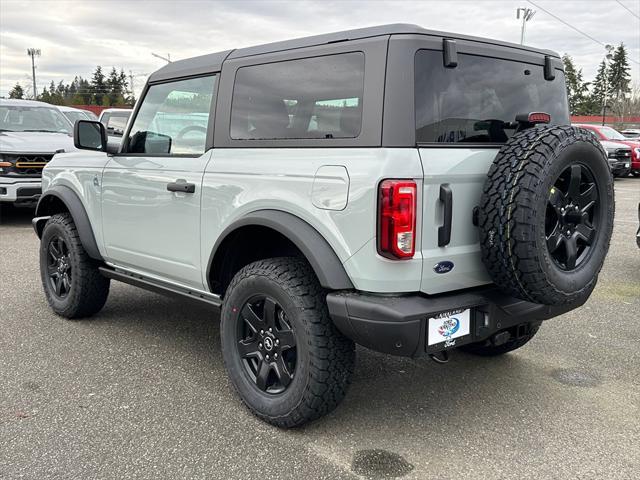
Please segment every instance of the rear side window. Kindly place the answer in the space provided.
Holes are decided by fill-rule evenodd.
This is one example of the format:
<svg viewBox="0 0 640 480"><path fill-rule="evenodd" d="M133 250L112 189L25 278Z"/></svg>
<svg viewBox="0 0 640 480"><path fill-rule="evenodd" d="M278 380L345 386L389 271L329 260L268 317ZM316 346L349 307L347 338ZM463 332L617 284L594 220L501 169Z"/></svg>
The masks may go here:
<svg viewBox="0 0 640 480"><path fill-rule="evenodd" d="M513 124L517 114L533 112L545 112L551 115L551 123L569 125L569 116L564 77L560 70L555 71L555 80L545 81L542 66L501 59L459 53L457 68L444 68L441 51L421 50L416 53L415 64L415 87L416 141L420 143L503 143L514 133Z"/></svg>
<svg viewBox="0 0 640 480"><path fill-rule="evenodd" d="M312 139L355 138L360 134L362 122L362 103L364 84L364 54L360 52L342 54L243 67L237 70L233 93L230 130L231 138L246 140L287 139Z"/></svg>

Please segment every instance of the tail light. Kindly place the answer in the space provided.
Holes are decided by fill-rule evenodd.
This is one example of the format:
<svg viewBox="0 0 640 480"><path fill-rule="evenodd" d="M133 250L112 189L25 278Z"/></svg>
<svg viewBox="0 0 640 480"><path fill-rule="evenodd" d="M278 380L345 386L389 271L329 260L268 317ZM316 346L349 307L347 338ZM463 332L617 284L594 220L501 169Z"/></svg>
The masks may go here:
<svg viewBox="0 0 640 480"><path fill-rule="evenodd" d="M394 259L401 259L412 258L415 253L416 225L416 210L417 184L411 180L384 180L380 185L379 190L378 213L378 253L383 256Z"/></svg>

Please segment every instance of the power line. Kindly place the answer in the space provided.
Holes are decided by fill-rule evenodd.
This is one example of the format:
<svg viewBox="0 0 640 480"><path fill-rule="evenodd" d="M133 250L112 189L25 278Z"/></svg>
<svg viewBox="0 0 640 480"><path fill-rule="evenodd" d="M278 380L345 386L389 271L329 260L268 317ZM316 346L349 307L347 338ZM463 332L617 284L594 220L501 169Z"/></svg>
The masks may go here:
<svg viewBox="0 0 640 480"><path fill-rule="evenodd" d="M606 44L597 39L583 31L575 27L559 17L540 6L531 0L526 0L535 7L538 8L549 15L570 28L593 41L606 48ZM627 58L635 63L640 64L640 62L630 57Z"/></svg>
<svg viewBox="0 0 640 480"><path fill-rule="evenodd" d="M619 0L615 0L616 2L617 3L624 8L632 15L637 18L640 19L640 17L629 8L620 1Z"/></svg>

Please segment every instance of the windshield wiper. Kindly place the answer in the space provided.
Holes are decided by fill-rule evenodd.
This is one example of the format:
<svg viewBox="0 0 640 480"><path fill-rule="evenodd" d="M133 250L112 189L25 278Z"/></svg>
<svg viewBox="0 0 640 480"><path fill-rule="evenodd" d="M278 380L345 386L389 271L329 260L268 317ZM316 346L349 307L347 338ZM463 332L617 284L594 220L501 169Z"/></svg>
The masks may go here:
<svg viewBox="0 0 640 480"><path fill-rule="evenodd" d="M36 132L55 133L69 133L64 131L59 130L55 131L57 130L38 129L26 129L21 131L26 132Z"/></svg>
<svg viewBox="0 0 640 480"><path fill-rule="evenodd" d="M13 130L7 129L0 129L0 132L13 132Z"/></svg>

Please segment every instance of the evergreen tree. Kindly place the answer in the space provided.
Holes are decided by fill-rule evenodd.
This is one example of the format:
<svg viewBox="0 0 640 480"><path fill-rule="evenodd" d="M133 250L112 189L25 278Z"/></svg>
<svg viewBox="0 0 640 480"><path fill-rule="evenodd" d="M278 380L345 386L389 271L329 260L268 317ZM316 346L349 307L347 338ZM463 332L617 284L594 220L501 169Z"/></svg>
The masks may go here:
<svg viewBox="0 0 640 480"><path fill-rule="evenodd" d="M12 99L23 99L25 93L23 87L18 83L16 83L16 84L9 93L9 98Z"/></svg>
<svg viewBox="0 0 640 480"><path fill-rule="evenodd" d="M82 100L79 104L88 105L92 103L92 98L93 98L91 86L90 82L80 76L78 84L78 93Z"/></svg>
<svg viewBox="0 0 640 480"><path fill-rule="evenodd" d="M128 78L125 73L123 69L121 69L119 75L119 82L121 87L122 93L122 104L132 104L136 102L131 101L132 97L132 92L130 92Z"/></svg>
<svg viewBox="0 0 640 480"><path fill-rule="evenodd" d="M631 93L630 82L630 67L627 57L627 53L623 43L622 43L615 49L608 74L608 96L610 97L613 110L620 114L622 113L622 107L627 96Z"/></svg>
<svg viewBox="0 0 640 480"><path fill-rule="evenodd" d="M562 58L564 64L566 85L570 112L572 114L585 114L587 109L586 98L588 91L588 83L583 81L582 73L582 69L576 69L572 58L566 53Z"/></svg>
<svg viewBox="0 0 640 480"><path fill-rule="evenodd" d="M90 85L96 105L103 105L103 99L105 94L107 90L107 86L105 80L105 76L102 72L102 66L97 66L95 71L94 71L92 80Z"/></svg>
<svg viewBox="0 0 640 480"><path fill-rule="evenodd" d="M608 89L608 83L607 78L609 72L605 60L602 60L599 67L595 78L592 84L593 88L590 96L589 97L589 109L591 114L601 114L604 102Z"/></svg>

